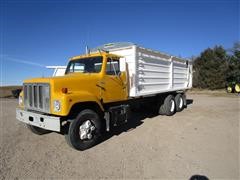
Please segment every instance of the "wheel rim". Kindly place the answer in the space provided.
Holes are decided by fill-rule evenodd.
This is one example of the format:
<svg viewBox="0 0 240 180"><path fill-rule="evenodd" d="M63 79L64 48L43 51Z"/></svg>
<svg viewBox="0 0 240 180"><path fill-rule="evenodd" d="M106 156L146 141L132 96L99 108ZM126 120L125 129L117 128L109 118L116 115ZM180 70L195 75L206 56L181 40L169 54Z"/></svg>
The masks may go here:
<svg viewBox="0 0 240 180"><path fill-rule="evenodd" d="M236 84L235 86L235 90L238 94L240 91L240 84Z"/></svg>
<svg viewBox="0 0 240 180"><path fill-rule="evenodd" d="M182 108L183 106L183 100L181 96L180 99L179 108Z"/></svg>
<svg viewBox="0 0 240 180"><path fill-rule="evenodd" d="M174 100L171 100L171 107L170 111L173 112L175 108L175 104Z"/></svg>
<svg viewBox="0 0 240 180"><path fill-rule="evenodd" d="M227 90L228 92L232 92L232 88L231 87L227 87Z"/></svg>
<svg viewBox="0 0 240 180"><path fill-rule="evenodd" d="M85 120L79 128L79 133L81 141L82 140L88 140L92 139L93 135L93 133L95 130L96 129L94 125L90 120L86 120L86 122Z"/></svg>

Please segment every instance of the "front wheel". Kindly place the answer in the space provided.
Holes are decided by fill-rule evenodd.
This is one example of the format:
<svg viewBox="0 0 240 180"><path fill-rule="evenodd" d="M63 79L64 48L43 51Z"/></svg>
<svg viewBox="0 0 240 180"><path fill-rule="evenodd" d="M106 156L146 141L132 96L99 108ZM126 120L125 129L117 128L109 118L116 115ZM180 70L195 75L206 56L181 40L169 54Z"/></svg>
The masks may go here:
<svg viewBox="0 0 240 180"><path fill-rule="evenodd" d="M41 135L46 134L52 132L48 130L47 130L34 126L27 124L27 128L33 133L39 135Z"/></svg>
<svg viewBox="0 0 240 180"><path fill-rule="evenodd" d="M65 136L66 140L69 145L75 149L80 150L84 150L89 148L97 144L100 140L102 135L103 127L103 126L99 117L97 113L92 110L88 109L81 111L71 123L70 123L68 132Z"/></svg>

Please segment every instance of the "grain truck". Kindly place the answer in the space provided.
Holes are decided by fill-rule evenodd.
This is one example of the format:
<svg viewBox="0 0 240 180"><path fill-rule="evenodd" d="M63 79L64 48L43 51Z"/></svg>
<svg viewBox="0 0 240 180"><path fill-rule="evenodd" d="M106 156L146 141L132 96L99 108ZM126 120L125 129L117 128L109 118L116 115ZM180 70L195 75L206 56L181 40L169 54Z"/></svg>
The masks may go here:
<svg viewBox="0 0 240 180"><path fill-rule="evenodd" d="M78 150L85 150L99 143L103 134L120 125L127 122L129 119L130 111L140 104L146 104L159 114L170 116L177 112L182 111L186 105L186 98L185 91L192 87L192 62L185 59L149 49L143 47L132 43L110 43L88 50L85 54L72 57L69 61L64 76L60 76L45 78L36 78L24 80L23 89L19 97L19 106L16 110L16 118L27 125L27 126L33 133L41 135L52 131L64 134L67 142L70 146Z"/></svg>

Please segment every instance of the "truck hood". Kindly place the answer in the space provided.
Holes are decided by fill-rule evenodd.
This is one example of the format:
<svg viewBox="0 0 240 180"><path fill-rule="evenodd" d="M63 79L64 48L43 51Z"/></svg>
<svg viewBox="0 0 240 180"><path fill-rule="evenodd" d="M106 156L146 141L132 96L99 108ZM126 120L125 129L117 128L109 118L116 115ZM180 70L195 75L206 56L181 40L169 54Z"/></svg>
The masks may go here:
<svg viewBox="0 0 240 180"><path fill-rule="evenodd" d="M51 77L48 77L44 78L33 78L24 80L24 83L50 83L50 82L52 78Z"/></svg>
<svg viewBox="0 0 240 180"><path fill-rule="evenodd" d="M42 78L34 78L25 80L24 83L46 83L50 84L52 90L57 91L61 91L62 88L68 88L69 91L77 91L87 89L91 89L91 86L96 86L96 84L100 78L100 74L90 73L73 73L63 76L50 77Z"/></svg>

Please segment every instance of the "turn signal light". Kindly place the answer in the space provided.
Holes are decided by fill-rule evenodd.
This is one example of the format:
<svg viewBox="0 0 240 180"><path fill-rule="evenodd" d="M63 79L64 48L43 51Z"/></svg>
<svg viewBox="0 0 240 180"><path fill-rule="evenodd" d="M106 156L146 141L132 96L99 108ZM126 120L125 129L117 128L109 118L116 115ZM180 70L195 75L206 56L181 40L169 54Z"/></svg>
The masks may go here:
<svg viewBox="0 0 240 180"><path fill-rule="evenodd" d="M68 89L66 88L62 88L62 93L67 94L68 93Z"/></svg>

